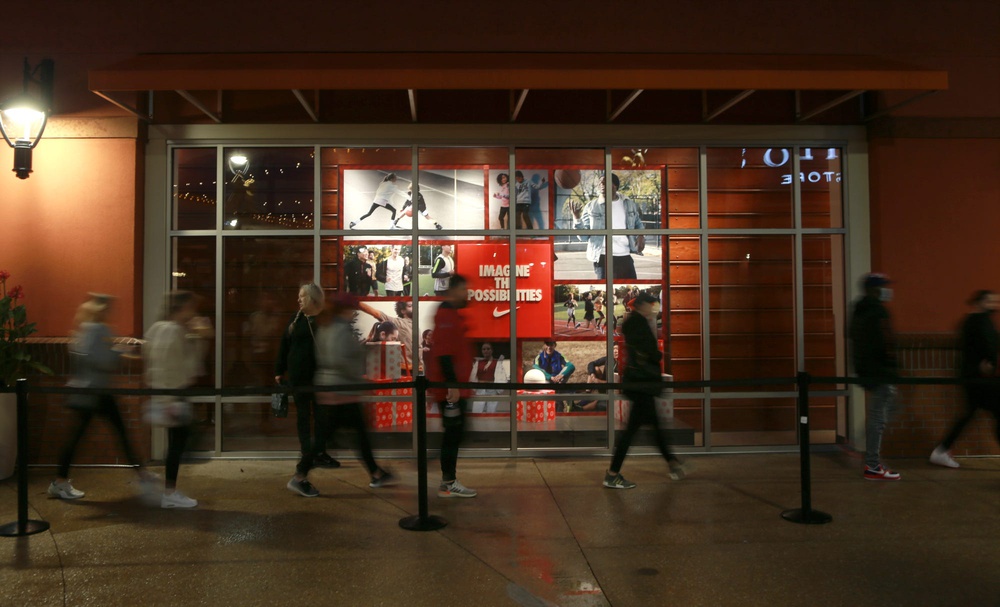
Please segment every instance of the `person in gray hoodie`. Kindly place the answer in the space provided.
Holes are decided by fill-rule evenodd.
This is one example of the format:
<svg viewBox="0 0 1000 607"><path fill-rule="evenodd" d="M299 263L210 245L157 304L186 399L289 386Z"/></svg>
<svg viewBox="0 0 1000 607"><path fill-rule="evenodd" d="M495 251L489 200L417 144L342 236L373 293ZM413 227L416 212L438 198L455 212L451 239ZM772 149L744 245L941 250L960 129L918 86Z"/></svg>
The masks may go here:
<svg viewBox="0 0 1000 607"><path fill-rule="evenodd" d="M331 301L330 310L332 319L329 324L318 329L316 333L316 369L314 383L317 387L365 384L365 353L361 344L353 333L352 320L359 307L357 298L349 293L342 293ZM338 425L344 424L356 431L358 438L358 449L370 477L369 487L376 488L386 486L395 482L395 477L375 462L364 420L358 390L344 390L332 392L316 392L317 408L331 410L323 412L330 422L323 426L328 435L319 437L321 441L326 441ZM287 484L288 489L304 497L317 497L319 492L306 477L313 466L311 454L303 452L303 458L297 466L296 473Z"/></svg>
<svg viewBox="0 0 1000 607"><path fill-rule="evenodd" d="M108 295L92 293L89 300L83 303L78 309L75 321L76 327L70 347L71 377L67 386L81 388L110 388L113 374L117 371L120 359L124 356L139 359L138 355L123 353L124 347L116 346L114 336L106 323L113 298ZM117 436L126 460L137 469L144 492L148 494L152 491L151 476L142 467L129 439L121 413L112 394L72 394L66 403L76 414L76 424L60 456L57 477L48 488L49 495L62 499L78 499L84 497L85 493L74 488L68 476L74 453L95 414L106 418Z"/></svg>

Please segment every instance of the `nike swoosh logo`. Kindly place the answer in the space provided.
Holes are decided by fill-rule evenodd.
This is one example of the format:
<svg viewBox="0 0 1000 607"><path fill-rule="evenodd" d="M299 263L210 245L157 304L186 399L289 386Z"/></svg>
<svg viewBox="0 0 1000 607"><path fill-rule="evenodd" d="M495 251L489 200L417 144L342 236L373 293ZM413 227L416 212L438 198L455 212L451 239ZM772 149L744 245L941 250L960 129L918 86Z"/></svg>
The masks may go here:
<svg viewBox="0 0 1000 607"><path fill-rule="evenodd" d="M508 314L511 312L511 309L501 311L498 307L494 307L493 314L494 318L499 318ZM519 309L520 307L519 305L514 309Z"/></svg>

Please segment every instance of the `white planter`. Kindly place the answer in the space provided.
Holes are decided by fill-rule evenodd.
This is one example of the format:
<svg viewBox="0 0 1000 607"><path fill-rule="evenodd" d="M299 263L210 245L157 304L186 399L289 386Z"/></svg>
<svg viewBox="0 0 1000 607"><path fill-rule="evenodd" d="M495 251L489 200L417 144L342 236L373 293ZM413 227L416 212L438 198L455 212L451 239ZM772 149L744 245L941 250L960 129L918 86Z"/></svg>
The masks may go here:
<svg viewBox="0 0 1000 607"><path fill-rule="evenodd" d="M16 393L1 393L0 398L0 480L8 478L14 474L15 468L17 445L16 423L17 419L16 408Z"/></svg>

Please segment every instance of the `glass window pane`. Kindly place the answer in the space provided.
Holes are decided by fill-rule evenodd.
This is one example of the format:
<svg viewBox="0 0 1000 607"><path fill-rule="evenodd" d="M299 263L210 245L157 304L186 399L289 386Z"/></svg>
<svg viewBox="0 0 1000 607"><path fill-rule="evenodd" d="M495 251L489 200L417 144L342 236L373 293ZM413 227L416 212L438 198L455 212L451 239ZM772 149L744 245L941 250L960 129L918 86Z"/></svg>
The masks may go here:
<svg viewBox="0 0 1000 607"><path fill-rule="evenodd" d="M711 379L793 377L796 372L794 293L793 236L709 237L709 271ZM747 390L770 391L791 389L783 384L762 386L746 386Z"/></svg>
<svg viewBox="0 0 1000 607"><path fill-rule="evenodd" d="M668 288L664 302L664 320L667 324L667 333L669 337L665 354L666 372L672 374L676 381L698 381L703 379L702 366L702 314L700 240L699 236L675 236L668 239Z"/></svg>
<svg viewBox="0 0 1000 607"><path fill-rule="evenodd" d="M711 403L711 437L713 446L769 446L797 444L796 403L795 398L751 398L729 399L713 397Z"/></svg>
<svg viewBox="0 0 1000 607"><path fill-rule="evenodd" d="M585 205L599 196L601 176L604 168L604 151L599 149L536 149L522 148L515 151L516 170L510 184L511 211L518 229L584 229L581 222Z"/></svg>
<svg viewBox="0 0 1000 607"><path fill-rule="evenodd" d="M352 215L346 212L344 204L343 169L348 168L358 169L365 168L374 169L388 167L392 170L410 170L412 163L412 153L410 148L371 148L325 147L321 149L321 229L336 229L345 228L369 207L363 201L358 203L363 209ZM372 203L370 198L366 203Z"/></svg>
<svg viewBox="0 0 1000 607"><path fill-rule="evenodd" d="M560 341L538 340L518 341L520 380L529 383L539 383L539 389L520 391L517 406L518 446L523 448L583 447L602 448L608 445L607 418L609 401L596 385L607 381L607 341L590 339L568 339ZM561 383L588 382L590 364L595 362L595 391L588 393L560 393L558 388Z"/></svg>
<svg viewBox="0 0 1000 607"><path fill-rule="evenodd" d="M808 228L843 228L842 152L840 148L802 148L800 156L800 172L802 207L802 226Z"/></svg>
<svg viewBox="0 0 1000 607"><path fill-rule="evenodd" d="M224 229L309 229L313 228L315 176L314 151L313 147L291 148L225 148L224 153Z"/></svg>
<svg viewBox="0 0 1000 607"><path fill-rule="evenodd" d="M846 333L847 313L845 309L844 251L842 235L803 235L803 298L805 370L814 376L834 377L847 375ZM815 385L816 389L827 390L838 389L837 385Z"/></svg>
<svg viewBox="0 0 1000 607"><path fill-rule="evenodd" d="M173 151L173 194L172 229L179 230L216 229L217 184L216 177L216 148L212 148L178 148Z"/></svg>
<svg viewBox="0 0 1000 607"><path fill-rule="evenodd" d="M709 148L707 152L708 228L789 228L794 226L791 175L791 150L786 148Z"/></svg>
<svg viewBox="0 0 1000 607"><path fill-rule="evenodd" d="M297 297L300 284L313 281L313 237L228 237L223 240L225 320L222 333L223 345L223 386L228 387L271 385L274 381L274 371L283 332L298 311ZM223 403L222 449L227 451L250 450L299 450L294 412L285 419L275 418L270 411L270 403L263 398Z"/></svg>
<svg viewBox="0 0 1000 607"><path fill-rule="evenodd" d="M219 319L215 306L216 280L215 237L173 237L172 242L171 285L173 289L191 291L200 297L198 315L208 318L216 330L216 336L220 335ZM211 397L192 397L194 421L200 431L191 442L189 449L195 451L215 451L214 431L215 421L215 399ZM194 387L216 387L214 348L210 347L204 362L204 373L195 380Z"/></svg>

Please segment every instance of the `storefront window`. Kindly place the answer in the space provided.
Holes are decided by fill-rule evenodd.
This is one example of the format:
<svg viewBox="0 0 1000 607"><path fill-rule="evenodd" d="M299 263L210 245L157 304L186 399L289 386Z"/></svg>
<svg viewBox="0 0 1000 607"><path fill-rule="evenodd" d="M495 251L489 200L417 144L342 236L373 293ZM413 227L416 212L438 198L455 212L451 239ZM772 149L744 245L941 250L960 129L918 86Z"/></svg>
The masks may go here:
<svg viewBox="0 0 1000 607"><path fill-rule="evenodd" d="M217 190L217 149L213 148L178 148L174 150L173 158L172 209L172 228L176 230L199 230L216 228Z"/></svg>
<svg viewBox="0 0 1000 607"><path fill-rule="evenodd" d="M609 448L628 413L620 395L600 391L624 362L620 328L639 293L650 293L662 303L656 333L664 353L663 370L677 381L788 377L803 369L815 375L845 374L843 201L840 148L566 148L458 147L418 148L414 167L414 147L175 147L171 207L173 285L201 293L214 322L216 300L224 303L217 327L222 351L201 384L231 387L270 384L282 328L292 316L299 283L318 279L328 295L352 291L362 302L353 322L355 337L364 345L366 374L380 385L362 400L376 449L413 449L413 390L394 386L424 369L423 355L434 338L434 314L443 298L449 269L469 279L470 301L464 312L473 344L473 381L530 382L541 374L538 390L480 390L469 400L475 425L468 444L490 449ZM681 445L770 445L795 443L792 384L679 390L672 404L674 440ZM227 397L216 404L205 402L199 418L208 425L221 418L224 450L298 450L294 421L273 419L264 398ZM843 419L843 397L816 398L815 438L826 441ZM562 370L567 382L594 384L593 390L558 391ZM429 431L442 431L435 403L429 403ZM222 224L217 224L216 191L223 192ZM651 436L640 436L635 445L652 446ZM240 234L234 230L270 230L269 234ZM187 230L212 231L207 236L189 236ZM203 448L216 448L207 432Z"/></svg>
<svg viewBox="0 0 1000 607"><path fill-rule="evenodd" d="M229 230L294 229L309 229L313 227L315 162L313 147L301 148L224 148L223 153L225 182L224 187L224 199L223 228Z"/></svg>
<svg viewBox="0 0 1000 607"><path fill-rule="evenodd" d="M800 152L800 171L799 180L801 184L802 208L802 225L806 228L843 228L843 168L842 160L843 150L839 148L802 148Z"/></svg>
<svg viewBox="0 0 1000 607"><path fill-rule="evenodd" d="M796 370L794 249L792 236L709 236L709 292L711 379L794 377ZM745 390L762 391L788 390L791 386L770 385L766 386L746 386Z"/></svg>
<svg viewBox="0 0 1000 607"><path fill-rule="evenodd" d="M791 149L787 148L708 148L707 153L707 172L708 228L790 228L794 226Z"/></svg>
<svg viewBox="0 0 1000 607"><path fill-rule="evenodd" d="M171 239L171 289L191 291L199 297L198 315L208 318L216 330L216 339L220 335L219 318L215 307L217 282L216 266L215 237L175 237ZM215 401L213 397L193 397L192 401L193 405L194 422L199 428L188 449L200 451L214 450ZM204 373L196 379L194 387L215 387L216 368L214 350L210 349L205 361Z"/></svg>

